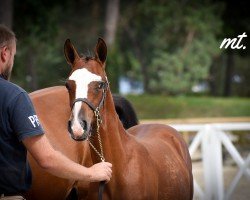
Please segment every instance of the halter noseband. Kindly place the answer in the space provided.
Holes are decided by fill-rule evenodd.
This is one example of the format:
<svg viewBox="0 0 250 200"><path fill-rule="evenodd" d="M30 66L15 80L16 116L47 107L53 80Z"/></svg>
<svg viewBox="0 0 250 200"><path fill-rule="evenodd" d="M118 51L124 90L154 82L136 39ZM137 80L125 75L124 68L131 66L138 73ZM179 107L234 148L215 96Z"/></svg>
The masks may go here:
<svg viewBox="0 0 250 200"><path fill-rule="evenodd" d="M99 111L100 107L103 105L106 95L106 91L108 87L109 83L108 85L108 82L104 82L104 84L102 90L102 98L98 106L96 107L86 98L79 98L75 99L72 105L71 109L73 109L74 106L76 102L83 102L87 104L94 112L97 111Z"/></svg>
<svg viewBox="0 0 250 200"><path fill-rule="evenodd" d="M102 98L99 103L97 107L96 107L86 98L79 98L75 99L73 103L72 104L71 108L72 110L76 102L83 102L87 104L91 109L93 111L97 121L97 124L99 127L102 122L100 114L100 108L103 106L105 98L106 98L106 92L109 85L108 81L103 83L102 92ZM69 119L68 124L68 130L71 135L72 137L73 135L73 133L71 127L71 122ZM72 138L77 141L81 141L88 138L86 138L82 137L78 139L73 137Z"/></svg>

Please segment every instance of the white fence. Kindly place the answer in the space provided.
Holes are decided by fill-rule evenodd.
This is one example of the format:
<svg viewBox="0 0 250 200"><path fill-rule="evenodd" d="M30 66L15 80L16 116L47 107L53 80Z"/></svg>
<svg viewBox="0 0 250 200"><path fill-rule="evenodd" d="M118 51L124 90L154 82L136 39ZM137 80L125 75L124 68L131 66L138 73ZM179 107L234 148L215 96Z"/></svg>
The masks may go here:
<svg viewBox="0 0 250 200"><path fill-rule="evenodd" d="M198 184L194 178L194 186L195 194L198 195L199 199L210 200L218 200L229 199L233 193L239 181L243 175L247 177L250 184L250 151L248 154L247 158L244 160L238 151L231 141L227 133L231 131L245 131L250 130L250 122L239 122L235 123L221 123L199 124L169 124L180 132L197 132L191 143L189 147L191 158L200 145L201 147L202 157L202 161L204 173L204 191ZM223 167L222 150L222 144L224 146L238 166L239 170L227 190L224 189Z"/></svg>

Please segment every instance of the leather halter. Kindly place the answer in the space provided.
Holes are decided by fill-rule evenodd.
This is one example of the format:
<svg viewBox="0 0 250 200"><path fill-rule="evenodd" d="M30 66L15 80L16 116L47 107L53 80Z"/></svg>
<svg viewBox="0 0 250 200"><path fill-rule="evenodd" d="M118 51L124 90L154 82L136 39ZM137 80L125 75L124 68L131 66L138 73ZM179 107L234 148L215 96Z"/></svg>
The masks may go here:
<svg viewBox="0 0 250 200"><path fill-rule="evenodd" d="M73 103L71 108L73 109L74 106L76 102L83 102L87 104L93 111L99 110L102 105L103 105L106 95L106 91L108 86L108 82L104 82L104 84L102 94L102 98L98 106L96 107L86 98L79 98L75 99Z"/></svg>
<svg viewBox="0 0 250 200"><path fill-rule="evenodd" d="M94 112L95 116L99 116L98 117L101 122L101 118L99 114L100 108L103 106L105 98L106 98L106 92L109 85L109 84L107 81L102 83L104 84L102 88L101 87L102 91L102 98L99 103L97 107L96 107L86 98L78 98L73 101L71 108L71 110L73 109L76 102L81 102L85 103L90 107L93 112ZM68 124L68 130L72 137L73 133L71 127L71 122L69 119ZM81 138L77 139L73 137L72 138L77 141L81 141L85 139L83 138Z"/></svg>

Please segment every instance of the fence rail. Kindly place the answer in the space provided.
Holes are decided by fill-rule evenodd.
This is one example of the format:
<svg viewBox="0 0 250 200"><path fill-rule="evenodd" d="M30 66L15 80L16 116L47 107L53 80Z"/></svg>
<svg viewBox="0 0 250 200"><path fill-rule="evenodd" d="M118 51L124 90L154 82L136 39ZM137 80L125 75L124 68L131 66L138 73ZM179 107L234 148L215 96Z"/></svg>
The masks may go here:
<svg viewBox="0 0 250 200"><path fill-rule="evenodd" d="M250 184L250 150L247 156L244 160L239 152L230 139L228 132L235 131L250 131L250 122L249 118L244 118L245 122L229 122L218 120L221 123L209 122L205 123L201 123L202 119L197 123L180 124L170 123L164 123L168 124L176 129L181 132L194 132L196 133L189 147L189 151L191 156L192 157L197 150L200 145L201 149L202 162L204 173L204 191L200 186L194 178L194 187L196 196L200 199L209 200L219 200L230 199L238 184L242 176L246 176ZM239 169L236 175L233 179L227 190L224 187L223 168L222 147L223 145L237 165ZM159 120L153 122L158 122L162 123L165 120ZM150 123L154 121L148 120L143 122Z"/></svg>

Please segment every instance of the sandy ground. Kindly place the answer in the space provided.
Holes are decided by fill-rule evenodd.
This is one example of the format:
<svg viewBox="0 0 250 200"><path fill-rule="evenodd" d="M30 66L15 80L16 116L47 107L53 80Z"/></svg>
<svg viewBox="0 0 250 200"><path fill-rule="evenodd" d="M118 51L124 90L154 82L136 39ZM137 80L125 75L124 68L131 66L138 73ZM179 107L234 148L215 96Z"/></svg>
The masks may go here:
<svg viewBox="0 0 250 200"><path fill-rule="evenodd" d="M250 200L250 179L247 179L247 177L243 175L240 180L234 191L234 192L230 199L233 200ZM236 175L239 169L231 159L230 159L224 162L224 166L223 170L224 174L224 191L227 190L230 185L232 181ZM194 161L194 158L193 161L193 174L196 181L202 189L203 191L204 189L203 172L203 168L202 163L200 159L197 159L197 155ZM196 196L194 196L194 199L200 199Z"/></svg>

